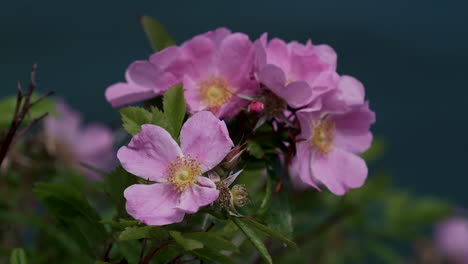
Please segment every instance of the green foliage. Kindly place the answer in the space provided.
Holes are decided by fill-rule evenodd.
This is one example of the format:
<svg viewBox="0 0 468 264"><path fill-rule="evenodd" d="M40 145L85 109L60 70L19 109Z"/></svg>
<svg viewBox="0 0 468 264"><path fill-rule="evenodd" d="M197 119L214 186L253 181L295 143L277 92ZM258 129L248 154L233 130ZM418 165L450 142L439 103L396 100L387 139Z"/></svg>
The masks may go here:
<svg viewBox="0 0 468 264"><path fill-rule="evenodd" d="M199 258L210 262L211 263L235 263L233 259L230 257L226 255L219 253L219 251L209 248L203 248L201 249L197 249L190 252Z"/></svg>
<svg viewBox="0 0 468 264"><path fill-rule="evenodd" d="M213 232L194 232L192 233L186 233L185 232L184 237L198 241L202 242L205 246L218 251L224 250L229 251L237 251L237 247L229 241L225 239L221 236Z"/></svg>
<svg viewBox="0 0 468 264"><path fill-rule="evenodd" d="M252 227L264 234L264 235L269 236L276 238L280 240L290 247L295 248L293 249L298 249L298 247L296 243L292 241L287 237L283 234L274 230L273 230L266 226L257 222L255 220L247 218L241 218L241 222L242 221Z"/></svg>
<svg viewBox="0 0 468 264"><path fill-rule="evenodd" d="M123 126L128 133L132 135L136 135L141 129L141 125L146 124L152 124L153 119L153 115L148 111L141 107L129 106L119 110L122 118Z"/></svg>
<svg viewBox="0 0 468 264"><path fill-rule="evenodd" d="M119 166L105 177L104 186L105 191L113 202L117 209L118 216L126 216L125 209L125 199L123 193L126 188L134 183L134 177L120 166Z"/></svg>
<svg viewBox="0 0 468 264"><path fill-rule="evenodd" d="M175 85L167 90L163 98L163 105L164 113L156 107L151 107L151 112L143 108L132 106L123 108L119 110L122 117L123 126L130 135L135 135L140 131L142 124L151 124L159 126L168 131L175 140L178 140L180 129L185 116L186 106L183 94L183 90L181 85Z"/></svg>
<svg viewBox="0 0 468 264"><path fill-rule="evenodd" d="M196 249L203 248L203 243L193 239L187 238L184 237L180 232L176 231L169 231L169 234L173 237L176 242L186 250L188 251Z"/></svg>
<svg viewBox="0 0 468 264"><path fill-rule="evenodd" d="M175 85L165 92L163 99L163 104L164 112L168 122L171 126L169 131L173 138L178 138L180 129L185 116L186 110L186 106L184 98L183 90L182 85Z"/></svg>
<svg viewBox="0 0 468 264"><path fill-rule="evenodd" d="M26 255L23 249L19 248L15 248L17 249L12 250L10 257L10 264L27 264L27 260Z"/></svg>
<svg viewBox="0 0 468 264"><path fill-rule="evenodd" d="M33 190L35 197L45 204L49 211L58 221L66 234L76 240L84 252L88 253L91 257L95 257L101 255L101 250L97 249L95 245L96 241L103 241L106 236L106 232L103 226L99 223L100 218L96 211L92 208L84 197L76 190L70 186L58 183L37 183Z"/></svg>
<svg viewBox="0 0 468 264"><path fill-rule="evenodd" d="M149 16L143 16L140 18L140 22L149 41L154 51L159 51L165 48L176 44L163 25L161 24L155 19Z"/></svg>
<svg viewBox="0 0 468 264"><path fill-rule="evenodd" d="M16 94L15 96L9 96L0 100L0 128L8 128L11 124L17 102ZM42 115L47 112L50 113L55 113L55 107L54 102L50 99L46 98L31 107L23 122L27 122ZM31 102L36 100L42 95L38 94L33 94L31 97Z"/></svg>
<svg viewBox="0 0 468 264"><path fill-rule="evenodd" d="M260 254L263 260L267 263L273 263L272 258L264 244L262 239L254 229L253 229L246 223L240 218L233 218L232 220L252 244L258 251Z"/></svg>
<svg viewBox="0 0 468 264"><path fill-rule="evenodd" d="M142 227L129 227L125 228L125 230L121 232L118 238L119 241L130 240L134 240L146 238L152 238L163 239L168 237L169 235L167 231L162 227L158 226L144 226Z"/></svg>

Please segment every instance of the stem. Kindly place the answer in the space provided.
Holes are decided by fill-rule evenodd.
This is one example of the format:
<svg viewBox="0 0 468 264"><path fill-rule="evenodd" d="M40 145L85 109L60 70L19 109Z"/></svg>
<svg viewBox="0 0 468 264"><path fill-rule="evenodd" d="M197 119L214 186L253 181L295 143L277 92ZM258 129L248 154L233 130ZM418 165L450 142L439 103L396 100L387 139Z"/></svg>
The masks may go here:
<svg viewBox="0 0 468 264"><path fill-rule="evenodd" d="M140 264L148 264L157 253L162 249L172 243L172 241L168 241L166 242L161 244L155 248L149 253L148 253L142 261L140 261Z"/></svg>
<svg viewBox="0 0 468 264"><path fill-rule="evenodd" d="M52 91L47 93L31 103L31 99L33 92L36 87L36 83L35 76L36 76L37 64L35 63L32 68L31 74L31 78L28 90L25 96L19 82L17 88L18 89L17 98L15 109L12 121L9 129L5 137L1 142L0 149L0 165L1 165L7 154L10 148L16 140L15 140L23 135L31 127L45 116L45 114L35 119L28 123L24 129L20 131L19 135L15 137L16 133L30 109L30 108L55 92Z"/></svg>

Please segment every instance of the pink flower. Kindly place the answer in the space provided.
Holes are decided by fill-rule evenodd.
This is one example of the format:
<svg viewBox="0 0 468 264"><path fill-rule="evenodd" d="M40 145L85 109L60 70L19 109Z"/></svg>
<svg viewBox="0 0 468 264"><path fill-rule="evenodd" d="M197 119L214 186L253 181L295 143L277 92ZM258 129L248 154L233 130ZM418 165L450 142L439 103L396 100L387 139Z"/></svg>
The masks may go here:
<svg viewBox="0 0 468 264"><path fill-rule="evenodd" d="M240 33L231 33L227 29L221 28L214 31L196 36L182 45L181 49L187 62L188 67L184 68L183 80L183 84L185 91L185 96L188 106L190 112L193 113L204 110L209 110L214 113L217 117L231 119L242 109L240 108L246 106L249 102L236 96L239 94L246 95L253 94L258 87L257 82L252 79L254 54L254 46L247 35Z"/></svg>
<svg viewBox="0 0 468 264"><path fill-rule="evenodd" d="M154 97L160 95L170 87L181 82L181 76L178 71L183 62L181 56L179 47L171 46L150 56L149 60L135 61L128 67L125 74L126 82L117 83L108 87L105 93L106 99L111 103L113 107L119 107L128 104L143 101Z"/></svg>
<svg viewBox="0 0 468 264"><path fill-rule="evenodd" d="M180 139L181 143L180 148L167 131L158 126L150 125L143 125L140 132L132 138L128 146L120 148L117 155L123 167L129 172L147 180L157 182L153 184L136 184L129 187L125 190L124 195L127 200L126 207L127 211L130 215L148 225L164 225L182 221L185 214L197 212L200 207L210 204L216 200L219 194L214 182L201 175L216 166L225 158L233 145L228 133L226 124L218 119L211 112L203 111L194 115L186 121L181 130Z"/></svg>
<svg viewBox="0 0 468 264"><path fill-rule="evenodd" d="M362 186L367 176L367 167L363 159L358 156L370 147L372 139L372 134L369 129L375 121L375 114L368 108L368 103L364 101L364 91L361 83L351 77L342 76L337 84L337 89L323 95L323 99L318 101L307 108L296 112L300 125L301 133L298 137L300 141L295 144L297 152L290 170L292 176L298 178L304 183L317 188L318 183L325 185L335 194L342 195L350 189Z"/></svg>
<svg viewBox="0 0 468 264"><path fill-rule="evenodd" d="M335 76L336 64L337 56L333 49L326 45L312 45L310 40L304 45L297 42L291 42L287 44L282 40L277 38L273 39L267 43L267 34L265 33L255 42L256 52L256 61L255 61L257 76L260 82L269 90L279 97L286 101L288 105L294 108L299 108L309 103L322 94L328 92L331 88L329 85L329 79Z"/></svg>
<svg viewBox="0 0 468 264"><path fill-rule="evenodd" d="M463 264L468 264L468 220L464 218L458 217L453 217L448 219L437 224L435 228L435 239L436 245L441 254L451 259L456 263Z"/></svg>
<svg viewBox="0 0 468 264"><path fill-rule="evenodd" d="M113 137L112 131L106 127L99 124L93 124L86 126L82 125L81 115L62 102L56 103L57 112L57 116L48 116L44 121L44 136L46 147L49 153L54 156L63 163L82 171L91 179L96 179L100 177L97 173L83 167L80 163L87 164L102 170L107 170L111 168L114 162Z"/></svg>

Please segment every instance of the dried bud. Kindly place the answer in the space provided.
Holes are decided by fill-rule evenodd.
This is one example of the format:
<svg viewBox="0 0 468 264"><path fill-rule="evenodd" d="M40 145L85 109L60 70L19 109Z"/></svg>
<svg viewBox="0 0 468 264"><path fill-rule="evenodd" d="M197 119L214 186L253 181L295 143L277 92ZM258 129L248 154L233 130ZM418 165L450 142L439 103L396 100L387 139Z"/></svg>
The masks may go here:
<svg viewBox="0 0 468 264"><path fill-rule="evenodd" d="M249 202L248 193L246 187L245 189L245 185L236 185L234 186L233 186L230 192L231 194L232 200L235 206L240 207L242 207Z"/></svg>
<svg viewBox="0 0 468 264"><path fill-rule="evenodd" d="M248 112L250 113L257 114L261 114L263 112L264 108L264 104L260 101L253 101L248 107Z"/></svg>
<svg viewBox="0 0 468 264"><path fill-rule="evenodd" d="M219 195L216 201L215 200L215 205L217 205L222 208L230 208L231 206L231 193L227 184L223 181L216 181L215 184L218 191L219 189Z"/></svg>
<svg viewBox="0 0 468 264"><path fill-rule="evenodd" d="M237 145L229 152L221 164L221 167L224 169L229 171L234 169L236 167L240 160L242 153L246 150L241 147L242 146Z"/></svg>

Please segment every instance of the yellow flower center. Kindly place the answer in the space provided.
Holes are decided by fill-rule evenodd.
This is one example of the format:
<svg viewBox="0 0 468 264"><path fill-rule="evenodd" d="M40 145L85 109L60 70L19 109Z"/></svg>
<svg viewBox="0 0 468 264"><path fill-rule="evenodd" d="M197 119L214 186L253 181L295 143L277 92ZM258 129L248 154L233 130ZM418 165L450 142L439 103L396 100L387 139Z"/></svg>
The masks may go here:
<svg viewBox="0 0 468 264"><path fill-rule="evenodd" d="M319 154L325 155L329 153L333 145L334 135L336 128L335 124L327 115L316 121L312 122L311 129L312 131L310 139L310 145L316 148Z"/></svg>
<svg viewBox="0 0 468 264"><path fill-rule="evenodd" d="M211 77L199 83L198 82L199 91L201 100L210 108L218 108L224 104L230 101L232 94L231 88L229 86L227 80L223 77Z"/></svg>
<svg viewBox="0 0 468 264"><path fill-rule="evenodd" d="M182 157L179 156L167 166L166 175L167 181L174 186L174 190L181 192L189 186L197 181L197 177L201 175L202 170L201 167L201 163L194 158L189 155Z"/></svg>

